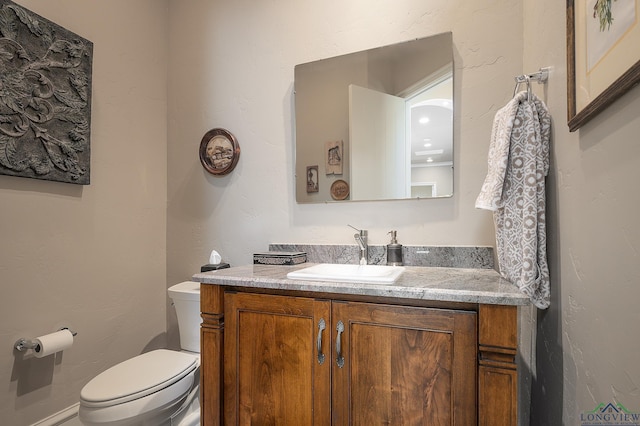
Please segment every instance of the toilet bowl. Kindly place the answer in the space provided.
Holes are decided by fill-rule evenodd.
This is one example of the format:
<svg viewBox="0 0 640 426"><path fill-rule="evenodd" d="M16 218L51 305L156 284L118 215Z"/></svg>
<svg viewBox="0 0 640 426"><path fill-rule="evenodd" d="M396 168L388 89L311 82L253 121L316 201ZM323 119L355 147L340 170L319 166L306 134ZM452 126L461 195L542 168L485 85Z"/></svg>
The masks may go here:
<svg viewBox="0 0 640 426"><path fill-rule="evenodd" d="M200 306L199 283L191 282L184 282L170 287L168 291L176 310L182 351L160 349L148 352L122 362L101 373L86 384L80 394L79 420L86 426L128 426L132 425L155 426L194 426L200 424L199 387L200 375L200 354L199 330L201 321Z"/></svg>

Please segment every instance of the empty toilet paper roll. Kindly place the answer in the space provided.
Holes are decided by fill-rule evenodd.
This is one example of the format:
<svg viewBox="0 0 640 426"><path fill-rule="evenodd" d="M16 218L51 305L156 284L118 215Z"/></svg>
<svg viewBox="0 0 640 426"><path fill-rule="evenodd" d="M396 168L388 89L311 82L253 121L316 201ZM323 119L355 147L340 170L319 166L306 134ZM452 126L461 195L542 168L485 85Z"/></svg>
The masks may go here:
<svg viewBox="0 0 640 426"><path fill-rule="evenodd" d="M63 329L56 332L41 336L34 339L37 344L34 350L35 357L41 358L68 348L72 346L74 340L72 332L67 329Z"/></svg>

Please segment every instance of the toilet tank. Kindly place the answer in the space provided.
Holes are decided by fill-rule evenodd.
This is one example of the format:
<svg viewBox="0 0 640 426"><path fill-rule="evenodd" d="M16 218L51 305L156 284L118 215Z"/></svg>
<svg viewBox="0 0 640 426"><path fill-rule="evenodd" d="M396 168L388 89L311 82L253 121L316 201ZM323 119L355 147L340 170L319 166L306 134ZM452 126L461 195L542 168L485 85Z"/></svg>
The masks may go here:
<svg viewBox="0 0 640 426"><path fill-rule="evenodd" d="M200 314L200 283L191 281L187 281L172 286L168 289L168 293L173 302L176 311L178 323L180 339L181 349L193 352L200 353L200 325L202 321Z"/></svg>

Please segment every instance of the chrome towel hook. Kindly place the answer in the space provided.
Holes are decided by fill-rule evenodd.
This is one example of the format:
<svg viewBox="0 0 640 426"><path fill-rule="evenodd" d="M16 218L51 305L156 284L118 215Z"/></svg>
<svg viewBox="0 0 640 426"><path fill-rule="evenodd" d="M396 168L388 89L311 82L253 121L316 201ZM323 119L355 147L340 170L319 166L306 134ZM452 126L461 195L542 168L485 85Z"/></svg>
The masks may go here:
<svg viewBox="0 0 640 426"><path fill-rule="evenodd" d="M526 83L527 87L527 100L530 101L531 97L531 80L534 80L540 84L544 84L548 80L549 72L549 67L545 68L540 68L538 72L527 74L520 75L515 77L515 81L516 83L514 89L513 98L517 93L520 83Z"/></svg>
<svg viewBox="0 0 640 426"><path fill-rule="evenodd" d="M531 100L531 90L530 79L529 75L522 75L515 78L516 82L514 89L513 96L511 97L515 97L518 91L518 89L521 83L526 83L527 98L527 102Z"/></svg>

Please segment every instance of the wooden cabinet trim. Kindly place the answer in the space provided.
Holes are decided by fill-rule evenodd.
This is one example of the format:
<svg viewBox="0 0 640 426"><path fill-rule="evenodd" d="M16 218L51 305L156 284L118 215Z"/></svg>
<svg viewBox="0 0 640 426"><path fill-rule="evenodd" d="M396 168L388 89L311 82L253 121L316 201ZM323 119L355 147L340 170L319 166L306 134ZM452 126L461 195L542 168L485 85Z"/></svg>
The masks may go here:
<svg viewBox="0 0 640 426"><path fill-rule="evenodd" d="M517 366L516 362L517 348L517 307L513 306L489 305L479 305L479 315L478 336L479 340L478 351L479 355L478 364L478 395L479 425L486 426L517 426Z"/></svg>
<svg viewBox="0 0 640 426"><path fill-rule="evenodd" d="M203 425L223 425L223 420L222 404L223 394L222 380L224 360L224 325L223 292L220 287L201 284L201 314L203 321L201 325L201 374L200 381L201 421Z"/></svg>
<svg viewBox="0 0 640 426"><path fill-rule="evenodd" d="M504 348L517 349L517 306L493 305L479 305L479 328L478 332L479 344L485 346L490 346L498 348Z"/></svg>
<svg viewBox="0 0 640 426"><path fill-rule="evenodd" d="M478 404L480 416L478 424L481 426L517 426L517 383L517 372L514 370L481 366L480 365L478 374L480 390Z"/></svg>

